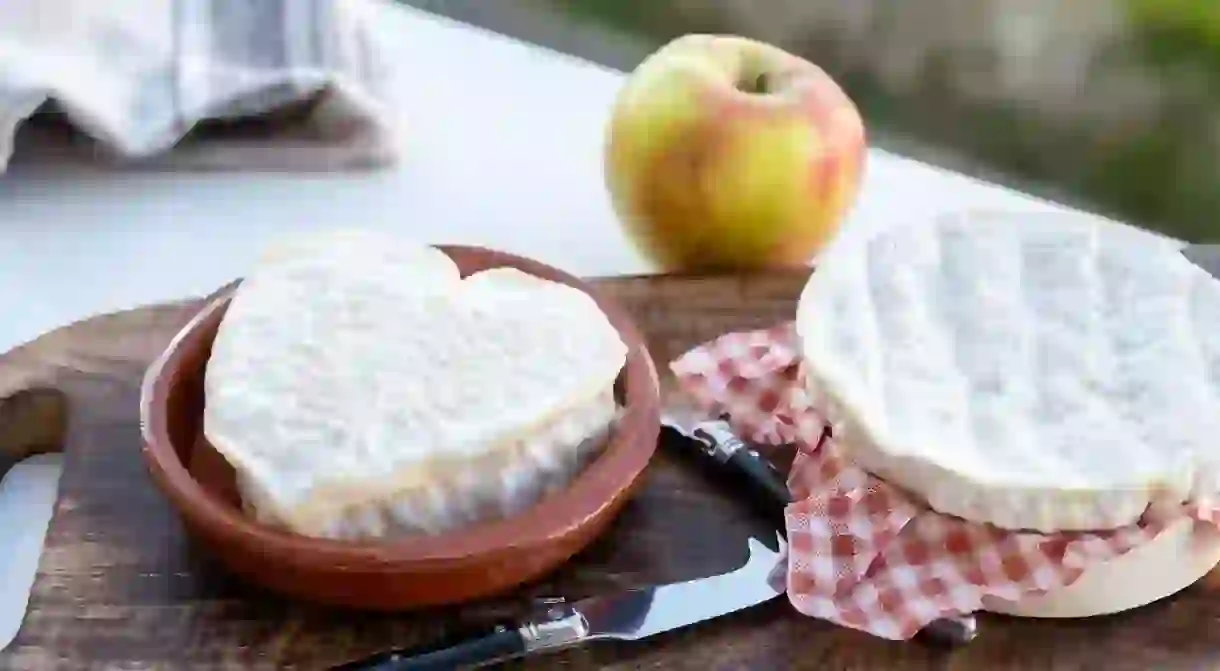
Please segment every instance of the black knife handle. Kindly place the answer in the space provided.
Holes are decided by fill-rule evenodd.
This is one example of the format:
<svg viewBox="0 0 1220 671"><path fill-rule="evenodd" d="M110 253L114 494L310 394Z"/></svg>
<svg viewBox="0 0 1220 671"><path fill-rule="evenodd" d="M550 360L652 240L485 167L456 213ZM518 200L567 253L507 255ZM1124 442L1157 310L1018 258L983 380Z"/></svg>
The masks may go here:
<svg viewBox="0 0 1220 671"><path fill-rule="evenodd" d="M451 637L420 646L383 652L330 668L332 671L451 671L475 668L521 656L526 653L526 642L520 630L504 626L467 630L457 637Z"/></svg>
<svg viewBox="0 0 1220 671"><path fill-rule="evenodd" d="M774 519L780 532L786 534L785 508L793 501L785 478L768 460L746 444L734 432L725 420L711 420L699 424L688 433L671 424L662 425L662 432L672 432L678 436L676 443L683 445L694 445L699 459L713 464L720 473L746 489L747 500L767 514L770 519ZM973 615L955 619L942 619L933 621L920 632L920 639L940 645L957 646L973 640L977 634L977 621Z"/></svg>
<svg viewBox="0 0 1220 671"><path fill-rule="evenodd" d="M792 500L785 476L767 459L735 435L728 423L722 420L714 420L697 424L691 432L691 437L702 446L704 455L714 461L725 474L745 490L745 500L752 502L784 529L784 511Z"/></svg>

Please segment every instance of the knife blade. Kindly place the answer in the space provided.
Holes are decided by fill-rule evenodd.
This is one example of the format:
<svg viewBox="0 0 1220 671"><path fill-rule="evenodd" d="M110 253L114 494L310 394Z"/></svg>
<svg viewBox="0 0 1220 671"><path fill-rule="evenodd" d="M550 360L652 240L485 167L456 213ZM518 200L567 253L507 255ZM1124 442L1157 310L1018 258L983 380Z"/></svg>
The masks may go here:
<svg viewBox="0 0 1220 671"><path fill-rule="evenodd" d="M592 642L609 640L634 641L691 625L765 602L784 593L772 586L768 580L785 547L781 536L778 553L755 539L749 539L749 558L742 567L720 575L628 591L554 605L543 617L517 624L504 624L468 631L447 640L420 647L389 651L334 667L332 671L408 671L477 668L521 657L547 653Z"/></svg>
<svg viewBox="0 0 1220 671"><path fill-rule="evenodd" d="M780 533L786 530L785 510L792 500L785 478L771 462L737 436L724 418L701 422L688 430L671 418L666 417L662 419L661 444L702 462L719 474L732 486L745 492L743 497L776 526ZM973 640L977 634L977 620L972 615L960 618L935 620L920 632L920 639L939 645L957 646Z"/></svg>

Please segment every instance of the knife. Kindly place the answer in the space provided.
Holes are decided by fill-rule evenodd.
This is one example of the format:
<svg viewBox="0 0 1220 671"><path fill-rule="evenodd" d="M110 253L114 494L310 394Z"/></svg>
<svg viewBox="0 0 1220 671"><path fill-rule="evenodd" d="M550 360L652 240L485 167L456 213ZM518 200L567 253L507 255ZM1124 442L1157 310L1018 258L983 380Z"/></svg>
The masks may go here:
<svg viewBox="0 0 1220 671"><path fill-rule="evenodd" d="M735 435L725 418L702 422L689 430L668 418L663 417L660 444L670 447L683 454L695 457L714 470L727 482L746 491L745 498L782 532L786 527L784 511L792 500L785 477L770 461ZM939 645L956 646L972 641L977 636L977 620L972 615L959 618L934 620L920 632L919 638L926 642Z"/></svg>
<svg viewBox="0 0 1220 671"><path fill-rule="evenodd" d="M631 590L611 595L555 604L541 617L520 624L510 623L462 632L458 636L424 646L385 652L335 667L331 671L408 671L468 669L606 640L633 641L687 626L765 602L783 593L767 581L785 549L783 538L777 538L780 548L778 553L752 537L749 541L749 559L742 567L724 574L682 582Z"/></svg>

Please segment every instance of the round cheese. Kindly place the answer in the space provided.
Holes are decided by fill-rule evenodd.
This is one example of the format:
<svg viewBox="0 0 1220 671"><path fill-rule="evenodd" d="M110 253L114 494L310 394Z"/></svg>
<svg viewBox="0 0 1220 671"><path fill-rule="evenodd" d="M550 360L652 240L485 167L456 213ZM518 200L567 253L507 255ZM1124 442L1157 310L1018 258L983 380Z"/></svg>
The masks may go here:
<svg viewBox="0 0 1220 671"><path fill-rule="evenodd" d="M797 320L809 390L852 459L863 468L920 496L936 511L1005 528L1048 532L1113 528L1137 521L1151 504L1213 499L1220 487L1220 283L1183 257L1175 243L1128 227L1085 216L998 214L946 217L924 225L899 227L841 243L823 254L801 297Z"/></svg>

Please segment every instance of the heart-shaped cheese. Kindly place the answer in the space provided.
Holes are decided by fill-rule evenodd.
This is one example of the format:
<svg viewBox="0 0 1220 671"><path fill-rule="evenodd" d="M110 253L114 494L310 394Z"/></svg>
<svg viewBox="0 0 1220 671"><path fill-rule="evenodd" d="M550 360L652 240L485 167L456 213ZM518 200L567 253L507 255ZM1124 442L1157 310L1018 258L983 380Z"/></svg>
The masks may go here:
<svg viewBox="0 0 1220 671"><path fill-rule="evenodd" d="M327 233L300 237L271 249L237 289L216 338L206 372L205 436L235 468L247 508L261 520L311 536L353 538L441 531L471 522L514 513L570 479L616 412L612 388L628 349L591 297L576 289L503 267L462 278L450 258L434 248L370 233Z"/></svg>

